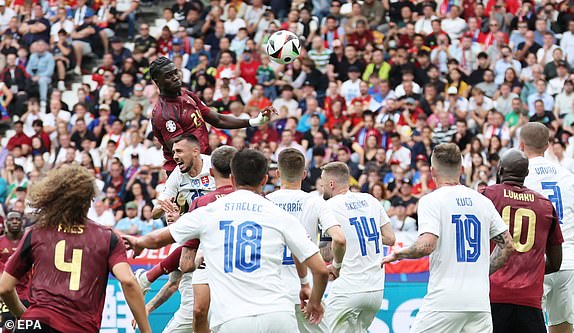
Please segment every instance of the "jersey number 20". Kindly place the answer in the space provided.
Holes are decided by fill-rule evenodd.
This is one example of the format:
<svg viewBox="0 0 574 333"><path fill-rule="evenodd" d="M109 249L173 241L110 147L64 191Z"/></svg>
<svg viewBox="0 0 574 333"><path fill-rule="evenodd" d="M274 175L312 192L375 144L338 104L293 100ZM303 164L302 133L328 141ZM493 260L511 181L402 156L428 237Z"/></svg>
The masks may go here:
<svg viewBox="0 0 574 333"><path fill-rule="evenodd" d="M224 251L224 271L227 273L233 272L234 265L238 269L244 272L253 272L260 267L262 227L253 221L247 221L240 224L235 228L232 224L233 221L220 221L220 225L219 230L223 230L225 234Z"/></svg>

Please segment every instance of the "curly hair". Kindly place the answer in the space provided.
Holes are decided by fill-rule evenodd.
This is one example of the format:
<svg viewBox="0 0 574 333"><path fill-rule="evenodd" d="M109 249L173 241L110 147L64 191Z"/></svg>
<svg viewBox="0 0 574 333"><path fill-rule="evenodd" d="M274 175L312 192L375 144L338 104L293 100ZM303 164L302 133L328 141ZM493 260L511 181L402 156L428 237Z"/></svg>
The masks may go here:
<svg viewBox="0 0 574 333"><path fill-rule="evenodd" d="M29 197L29 203L32 208L36 210L38 217L37 225L43 228L56 228L60 225L66 226L81 225L85 224L87 213L96 194L96 190L94 178L86 168L79 166L67 166L59 169L51 170L45 178L32 186Z"/></svg>
<svg viewBox="0 0 574 333"><path fill-rule="evenodd" d="M150 74L151 77L153 81L157 81L159 72L160 69L169 64L173 62L169 58L165 57L159 57L151 63L149 68Z"/></svg>

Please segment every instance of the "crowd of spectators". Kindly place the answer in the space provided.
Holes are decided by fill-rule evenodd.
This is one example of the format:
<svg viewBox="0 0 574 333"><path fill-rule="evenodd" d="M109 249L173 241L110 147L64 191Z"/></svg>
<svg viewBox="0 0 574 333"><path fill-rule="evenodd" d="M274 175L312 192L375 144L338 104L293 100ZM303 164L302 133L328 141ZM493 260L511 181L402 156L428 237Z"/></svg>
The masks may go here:
<svg viewBox="0 0 574 333"><path fill-rule="evenodd" d="M543 122L552 132L552 141L546 156L574 171L574 131L574 1L462 0L368 0L348 2L337 0L279 0L177 1L173 6L162 9L159 25L137 21L138 0L75 1L57 0L34 3L0 0L0 71L3 119L12 124L11 138L5 138L1 157L0 198L5 210L25 210L26 189L49 170L67 164L82 164L96 175L101 194L90 211L90 217L128 234L144 234L164 224L151 218L152 204L166 177L162 169L161 145L151 135L150 114L159 92L150 80L147 65L158 56L170 57L181 71L184 83L217 112L248 118L256 116L265 106L273 105L279 112L267 126L237 130L210 129L209 144L212 149L224 144L259 149L269 158L271 170L265 192L272 192L280 186L273 170L278 152L288 146L298 149L307 156L308 176L303 185L305 190L321 192L320 167L334 160L346 162L352 173L352 191L369 192L377 198L388 212L396 231L413 232L417 230L416 209L418 199L435 188L429 165L431 151L438 143L455 142L463 152L463 183L478 190L495 182L496 165L503 151L518 145L518 132L526 122ZM269 35L284 28L299 35L302 42L301 56L290 65L280 65L270 60L263 50ZM85 56L98 57L98 64L92 71L92 84L83 84L76 90L77 104L67 105L61 95L75 75L86 73ZM117 34L121 22L125 22L128 40Z"/></svg>

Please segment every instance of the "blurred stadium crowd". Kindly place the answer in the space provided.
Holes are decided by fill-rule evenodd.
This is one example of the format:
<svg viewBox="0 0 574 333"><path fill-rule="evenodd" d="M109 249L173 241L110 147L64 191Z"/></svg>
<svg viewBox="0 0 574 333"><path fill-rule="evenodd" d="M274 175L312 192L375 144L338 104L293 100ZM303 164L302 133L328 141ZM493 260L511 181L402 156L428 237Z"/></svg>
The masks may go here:
<svg viewBox="0 0 574 333"><path fill-rule="evenodd" d="M95 173L101 193L88 217L128 234L145 234L164 225L151 217L153 202L166 180L161 147L151 132L150 114L159 94L149 77L147 66L158 56L168 56L180 68L184 83L216 111L245 118L256 117L260 109L272 104L279 112L267 126L237 130L210 129L209 142L212 149L220 145L258 148L267 156L272 167L266 193L279 188L273 169L278 152L285 147L296 147L307 156L308 172L304 190L321 192L320 166L335 160L347 162L352 174L352 190L372 193L387 210L396 231L417 232L416 207L418 198L436 188L429 169L429 155L436 143L457 142L464 155L464 184L476 189L495 183L496 164L504 151L517 145L518 132L526 122L541 122L550 128L553 140L547 155L574 172L574 73L574 0L438 0L368 0L348 2L336 0L233 0L223 1L177 0L172 6L135 0L0 0L0 78L2 149L0 156L0 219L10 210L24 211L27 189L50 169L78 163ZM272 63L263 48L269 35L284 28L296 33L304 43L300 57L290 65ZM159 18L148 20L138 17L145 7L154 9Z"/></svg>

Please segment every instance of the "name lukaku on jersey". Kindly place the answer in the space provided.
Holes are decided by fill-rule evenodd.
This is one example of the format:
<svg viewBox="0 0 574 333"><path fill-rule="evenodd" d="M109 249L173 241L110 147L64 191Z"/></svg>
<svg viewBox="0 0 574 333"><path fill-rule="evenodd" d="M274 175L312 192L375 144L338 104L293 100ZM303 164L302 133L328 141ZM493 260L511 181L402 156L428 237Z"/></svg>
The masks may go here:
<svg viewBox="0 0 574 333"><path fill-rule="evenodd" d="M505 198L509 198L515 200L530 202L534 202L534 194L530 193L517 193L510 190L504 189L503 194Z"/></svg>
<svg viewBox="0 0 574 333"><path fill-rule="evenodd" d="M262 211L262 205L255 204L246 202L241 202L239 203L225 203L225 211L245 211L261 213Z"/></svg>

